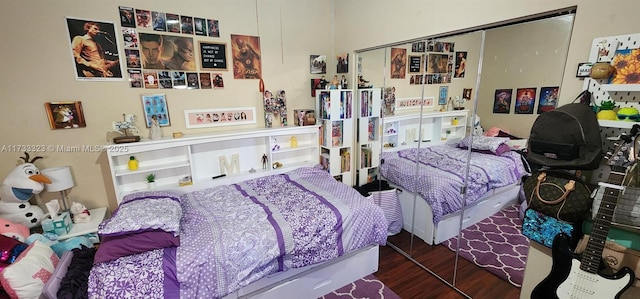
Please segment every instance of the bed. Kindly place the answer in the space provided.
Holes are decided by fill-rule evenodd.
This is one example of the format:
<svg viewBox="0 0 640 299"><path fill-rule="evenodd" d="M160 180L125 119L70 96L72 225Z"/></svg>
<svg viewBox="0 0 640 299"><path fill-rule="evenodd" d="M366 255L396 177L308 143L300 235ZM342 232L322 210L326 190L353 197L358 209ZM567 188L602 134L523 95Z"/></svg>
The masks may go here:
<svg viewBox="0 0 640 299"><path fill-rule="evenodd" d="M393 186L405 192L400 192L399 197L404 217L404 229L415 234L429 244L438 244L458 234L462 216L462 229L492 215L503 208L516 202L520 192L521 177L527 174L520 152L502 149L499 153L485 150L472 151L469 166L469 175L466 198L465 213L461 213L463 197L460 193L466 172L469 150L456 144L443 144L417 149L405 149L393 152L384 152L381 156L383 162L380 168L381 176ZM419 157L420 171L416 173L416 157ZM417 200L413 205L416 196L425 200ZM411 215L415 215L415 219L411 219Z"/></svg>
<svg viewBox="0 0 640 299"><path fill-rule="evenodd" d="M267 298L318 297L376 271L378 262L378 246L386 243L386 221L380 208L347 185L337 182L326 172L317 167L302 167L285 173L256 178L237 183L196 190L192 189L134 193L126 196L111 218L104 221L98 229L103 241L99 248L89 278L89 298ZM168 246L164 248L135 244L121 239L151 232L163 234L168 238L179 238L179 246ZM134 248L139 246L147 246L130 255L110 256L110 247ZM143 216L151 213L154 217Z"/></svg>

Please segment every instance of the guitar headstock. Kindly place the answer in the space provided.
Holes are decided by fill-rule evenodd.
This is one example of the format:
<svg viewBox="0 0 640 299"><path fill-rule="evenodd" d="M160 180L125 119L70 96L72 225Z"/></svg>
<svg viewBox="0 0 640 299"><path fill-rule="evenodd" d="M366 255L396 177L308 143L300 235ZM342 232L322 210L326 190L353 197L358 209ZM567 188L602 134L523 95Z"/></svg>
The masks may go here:
<svg viewBox="0 0 640 299"><path fill-rule="evenodd" d="M622 135L620 138L620 143L616 144L616 148L613 154L608 153L604 156L608 161L607 165L612 166L628 167L634 164L638 158L638 155L640 151L640 138L639 134L640 129L640 125L634 124L631 130L629 135Z"/></svg>

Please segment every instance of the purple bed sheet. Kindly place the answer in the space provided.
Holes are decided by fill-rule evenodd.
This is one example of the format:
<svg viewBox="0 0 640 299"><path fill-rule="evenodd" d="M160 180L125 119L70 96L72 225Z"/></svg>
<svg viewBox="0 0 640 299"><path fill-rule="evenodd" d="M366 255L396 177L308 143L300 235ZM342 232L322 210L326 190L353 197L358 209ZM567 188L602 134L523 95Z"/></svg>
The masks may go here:
<svg viewBox="0 0 640 299"><path fill-rule="evenodd" d="M460 193L461 188L464 184L468 160L470 159L468 175L466 203L471 204L493 189L519 182L522 176L527 173L519 153L512 151L499 155L472 152L470 158L468 150L459 148L454 144L445 144L418 149L407 149L394 152L384 152L380 157L385 160L380 167L381 176L390 182L408 191L420 194L429 204L433 211L433 221L436 225L445 216L461 209L463 197ZM420 164L416 179L416 160Z"/></svg>
<svg viewBox="0 0 640 299"><path fill-rule="evenodd" d="M191 192L181 196L182 218L180 224L180 247L154 250L121 258L113 261L97 264L92 268L89 281L89 298L220 298L266 276L292 268L301 267L326 261L372 244L384 245L386 241L386 220L381 209L352 188L336 181L326 172L317 168L305 167L279 175L273 175L228 185Z"/></svg>

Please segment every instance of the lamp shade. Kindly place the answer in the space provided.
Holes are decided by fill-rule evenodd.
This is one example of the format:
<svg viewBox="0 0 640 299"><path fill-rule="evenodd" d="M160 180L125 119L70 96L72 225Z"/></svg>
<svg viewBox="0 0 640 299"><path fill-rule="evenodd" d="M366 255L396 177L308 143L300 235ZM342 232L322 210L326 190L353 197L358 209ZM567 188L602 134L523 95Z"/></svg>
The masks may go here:
<svg viewBox="0 0 640 299"><path fill-rule="evenodd" d="M50 184L45 184L46 191L51 192L66 190L74 187L74 183L70 168L70 166L64 166L60 167L55 167L43 169L41 172L42 174L50 179L52 183Z"/></svg>

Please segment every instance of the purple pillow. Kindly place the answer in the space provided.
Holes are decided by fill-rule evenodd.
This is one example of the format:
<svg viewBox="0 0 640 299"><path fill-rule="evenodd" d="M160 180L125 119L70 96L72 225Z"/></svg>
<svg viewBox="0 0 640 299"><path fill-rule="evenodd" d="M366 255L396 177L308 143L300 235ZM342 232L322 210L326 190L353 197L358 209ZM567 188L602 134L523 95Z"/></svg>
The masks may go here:
<svg viewBox="0 0 640 299"><path fill-rule="evenodd" d="M509 141L509 138L499 137L473 136L473 143L471 147L473 151L484 153L489 153L497 155L501 155L511 150L510 146L505 142ZM470 137L465 137L458 145L459 148L465 149L469 147L470 141Z"/></svg>
<svg viewBox="0 0 640 299"><path fill-rule="evenodd" d="M150 231L126 235L110 236L103 236L100 244L94 258L94 264L114 260L118 258L161 248L172 247L176 247L180 245L179 237L175 236L171 233L160 230Z"/></svg>

